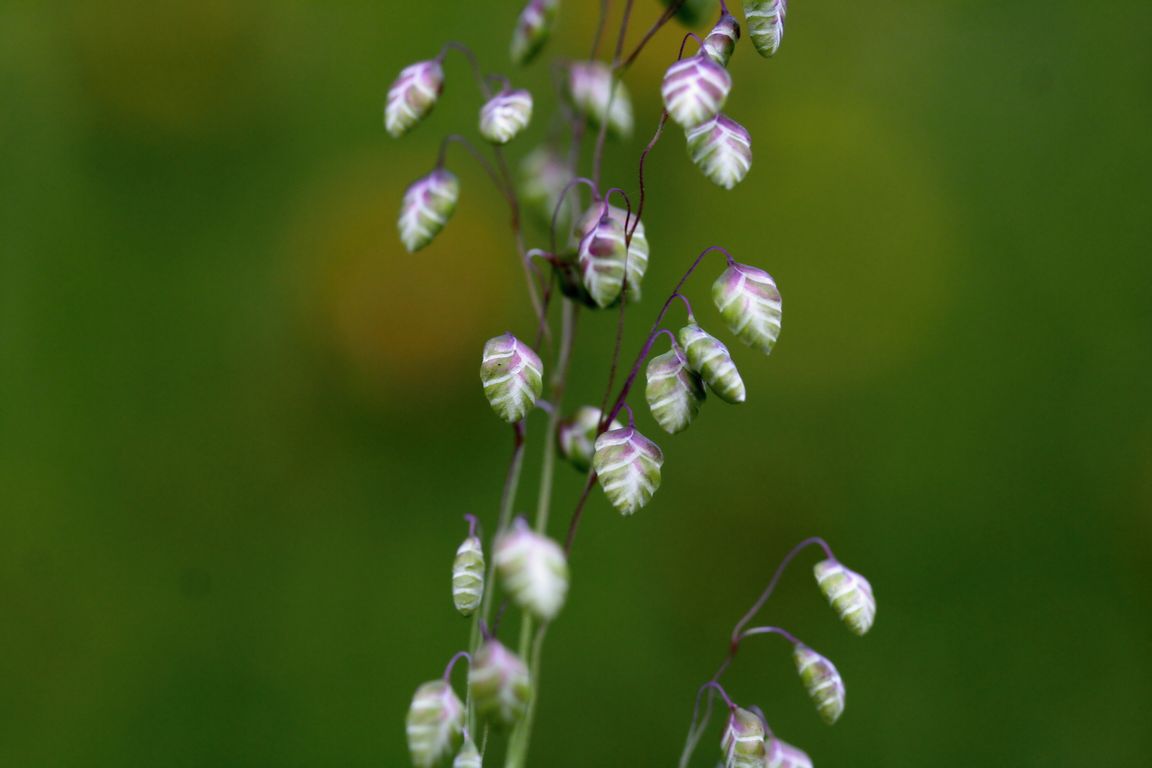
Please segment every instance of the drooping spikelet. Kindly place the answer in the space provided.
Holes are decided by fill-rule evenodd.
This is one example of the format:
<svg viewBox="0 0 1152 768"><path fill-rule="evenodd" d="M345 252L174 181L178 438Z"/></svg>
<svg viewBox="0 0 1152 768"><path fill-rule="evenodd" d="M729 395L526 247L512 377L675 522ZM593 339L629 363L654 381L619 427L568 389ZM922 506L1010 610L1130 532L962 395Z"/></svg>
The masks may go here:
<svg viewBox="0 0 1152 768"><path fill-rule="evenodd" d="M519 15L514 31L510 49L512 61L519 65L525 65L531 62L543 48L550 36L555 25L560 0L529 0Z"/></svg>
<svg viewBox="0 0 1152 768"><path fill-rule="evenodd" d="M764 764L765 768L813 768L813 763L807 754L801 750L777 738L769 737L768 742L768 750L766 760Z"/></svg>
<svg viewBox="0 0 1152 768"><path fill-rule="evenodd" d="M726 189L731 189L747 175L752 161L751 138L747 130L730 118L721 113L714 118L686 132L687 146L691 158L710 181Z"/></svg>
<svg viewBox="0 0 1152 768"><path fill-rule="evenodd" d="M720 65L726 67L733 53L740 36L740 26L736 19L729 14L725 14L705 38L702 47L703 53Z"/></svg>
<svg viewBox="0 0 1152 768"><path fill-rule="evenodd" d="M520 658L495 639L489 639L484 642L473 658L468 679L469 688L479 716L498 726L510 726L515 724L525 713L531 690L528 668Z"/></svg>
<svg viewBox="0 0 1152 768"><path fill-rule="evenodd" d="M569 462L579 471L586 472L591 466L597 432L602 413L599 408L591 406L580 406L570 418L559 422L557 433L558 444L561 456ZM623 425L615 418L608 426L608 430L619 430Z"/></svg>
<svg viewBox="0 0 1152 768"><path fill-rule="evenodd" d="M787 0L747 0L744 4L745 15L750 37L757 51L764 57L773 57L778 50L782 40L787 9Z"/></svg>
<svg viewBox="0 0 1152 768"><path fill-rule="evenodd" d="M532 117L533 107L532 95L527 91L520 89L509 89L497 94L484 104L480 112L479 131L484 138L493 144L502 145L507 143L527 127Z"/></svg>
<svg viewBox="0 0 1152 768"><path fill-rule="evenodd" d="M543 384L542 378L543 366L539 356L530 348L511 334L507 333L489 340L484 347L480 376L485 394L493 410L500 418L509 423L514 423L522 420L533 407L542 390Z"/></svg>
<svg viewBox="0 0 1152 768"><path fill-rule="evenodd" d="M601 202L594 202L578 223L575 234L578 239L577 258L583 284L591 297L599 307L608 307L621 297L626 273L628 285L627 295L630 300L639 300L641 293L641 283L648 264L649 248L643 224L637 223L630 245L626 248L626 235L625 226L627 213L624 209Z"/></svg>
<svg viewBox="0 0 1152 768"><path fill-rule="evenodd" d="M695 323L692 322L680 329L678 337L691 369L699 374L717 396L733 405L745 402L746 392L744 383L736 367L726 346Z"/></svg>
<svg viewBox="0 0 1152 768"><path fill-rule="evenodd" d="M606 124L610 133L621 138L630 137L633 126L633 114L630 96L622 81L616 81L609 66L598 60L570 63L568 83L570 98L577 111L598 125Z"/></svg>
<svg viewBox="0 0 1152 768"><path fill-rule="evenodd" d="M464 743L454 759L452 764L452 768L482 768L482 757L471 737L465 739Z"/></svg>
<svg viewBox="0 0 1152 768"><path fill-rule="evenodd" d="M521 517L495 543L494 562L504 588L515 603L540 620L547 621L554 619L565 601L569 583L569 569L564 551L555 541L533 531Z"/></svg>
<svg viewBox="0 0 1152 768"><path fill-rule="evenodd" d="M692 128L715 117L724 106L732 86L732 80L726 68L703 53L674 62L667 70L663 80L661 92L666 110L675 122L685 128Z"/></svg>
<svg viewBox="0 0 1152 768"><path fill-rule="evenodd" d="M876 610L876 603L871 586L867 579L844 566L836 560L829 559L817 563L814 570L818 585L840 617L855 634L863 636L873 626Z"/></svg>
<svg viewBox="0 0 1152 768"><path fill-rule="evenodd" d="M409 749L415 768L431 768L456 748L464 727L464 706L448 682L440 679L422 685L417 689L408 712L406 726Z"/></svg>
<svg viewBox="0 0 1152 768"><path fill-rule="evenodd" d="M471 616L480 605L484 593L485 563L481 541L477 536L471 535L458 547L452 569L452 594L455 607L463 616Z"/></svg>
<svg viewBox="0 0 1152 768"><path fill-rule="evenodd" d="M457 177L448 170L440 168L414 182L406 189L397 223L401 241L409 252L414 252L428 245L444 227L455 210L459 195L459 183Z"/></svg>
<svg viewBox="0 0 1152 768"><path fill-rule="evenodd" d="M725 768L764 768L767 751L765 740L765 730L763 722L756 713L737 707L730 716L721 743L721 748L725 762Z"/></svg>
<svg viewBox="0 0 1152 768"><path fill-rule="evenodd" d="M434 59L415 63L405 68L393 83L389 90L384 113L385 127L389 134L397 138L409 131L431 111L443 89L444 75L440 60Z"/></svg>
<svg viewBox="0 0 1152 768"><path fill-rule="evenodd" d="M841 677L831 661L802 644L797 644L794 649L794 659L800 678L822 719L829 724L835 724L844 709L845 699L845 688Z"/></svg>
<svg viewBox="0 0 1152 768"><path fill-rule="evenodd" d="M703 382L699 376L689 368L687 361L679 349L675 349L651 359L647 367L647 378L646 397L651 413L661 427L670 434L675 434L686 429L698 413L706 395Z"/></svg>
<svg viewBox="0 0 1152 768"><path fill-rule="evenodd" d="M782 300L773 277L763 270L743 264L733 263L714 281L712 293L715 304L730 331L746 344L766 354L770 354L780 333L782 313Z"/></svg>
<svg viewBox="0 0 1152 768"><path fill-rule="evenodd" d="M525 206L542 226L550 226L557 205L564 190L573 177L572 171L566 159L553 149L547 146L540 146L526 155L520 164L521 182L521 196ZM562 212L558 228L562 231L567 228Z"/></svg>
<svg viewBox="0 0 1152 768"><path fill-rule="evenodd" d="M613 506L626 517L647 504L659 486L661 479L661 468L664 458L660 448L641 434L632 426L605 432L596 439L593 466L597 474L599 483Z"/></svg>

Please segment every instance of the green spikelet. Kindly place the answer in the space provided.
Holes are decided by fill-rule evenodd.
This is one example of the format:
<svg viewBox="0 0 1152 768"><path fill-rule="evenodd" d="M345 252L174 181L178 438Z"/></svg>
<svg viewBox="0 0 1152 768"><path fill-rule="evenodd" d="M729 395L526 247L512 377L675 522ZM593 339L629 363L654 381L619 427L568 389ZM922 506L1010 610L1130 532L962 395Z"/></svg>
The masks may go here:
<svg viewBox="0 0 1152 768"><path fill-rule="evenodd" d="M468 682L478 715L496 726L512 726L524 716L531 693L529 670L523 661L495 639L488 639L477 652L470 667Z"/></svg>
<svg viewBox="0 0 1152 768"><path fill-rule="evenodd" d="M834 724L843 712L845 701L845 688L841 677L832 662L801 643L794 648L794 660L801 680L822 719L829 724Z"/></svg>
<svg viewBox="0 0 1152 768"><path fill-rule="evenodd" d="M764 768L767 754L764 724L757 714L738 707L730 717L722 739L721 746L726 768Z"/></svg>
<svg viewBox="0 0 1152 768"><path fill-rule="evenodd" d="M651 359L647 367L647 378L646 397L651 413L661 427L670 434L675 434L686 429L698 413L706 395L703 383L699 375L692 371L680 350L675 349Z"/></svg>
<svg viewBox="0 0 1152 768"><path fill-rule="evenodd" d="M870 583L861 575L845 567L837 561L829 559L817 563L814 570L818 584L834 609L851 631L858 635L862 636L868 632L875 619L876 603Z"/></svg>
<svg viewBox="0 0 1152 768"><path fill-rule="evenodd" d="M483 597L485 560L480 539L475 536L469 536L457 550L452 569L452 594L455 607L464 616L471 616L479 606Z"/></svg>
<svg viewBox="0 0 1152 768"><path fill-rule="evenodd" d="M560 423L557 432L558 444L561 456L581 472L587 472L591 465L599 422L602 416L600 409L592 406L581 406L567 419ZM621 429L623 425L617 420L613 420L607 430Z"/></svg>
<svg viewBox="0 0 1152 768"><path fill-rule="evenodd" d="M442 679L422 684L416 691L408 713L406 727L409 748L415 768L431 768L454 751L458 744L464 727L464 705L448 683Z"/></svg>
<svg viewBox="0 0 1152 768"><path fill-rule="evenodd" d="M762 57L773 57L778 50L782 40L787 9L787 0L747 0L744 4L745 15L750 37L756 50Z"/></svg>
<svg viewBox="0 0 1152 768"><path fill-rule="evenodd" d="M467 738L453 761L452 768L482 768L482 760L481 755L471 738Z"/></svg>
<svg viewBox="0 0 1152 768"><path fill-rule="evenodd" d="M780 334L782 313L782 300L773 277L761 269L733 262L713 284L713 300L729 330L746 344L766 354L770 354Z"/></svg>
<svg viewBox="0 0 1152 768"><path fill-rule="evenodd" d="M485 394L493 410L500 418L509 423L521 421L533 407L542 390L543 384L542 376L543 366L539 357L534 351L511 334L507 333L491 339L485 344L480 371L480 376Z"/></svg>
<svg viewBox="0 0 1152 768"><path fill-rule="evenodd" d="M678 337L691 369L700 375L716 395L728 403L737 404L744 402L746 397L745 385L736 367L726 346L695 323L691 322L679 331Z"/></svg>
<svg viewBox="0 0 1152 768"><path fill-rule="evenodd" d="M657 445L643 436L632 426L605 432L596 439L593 463L600 484L609 500L620 513L627 516L646 505L660 485L663 454Z"/></svg>

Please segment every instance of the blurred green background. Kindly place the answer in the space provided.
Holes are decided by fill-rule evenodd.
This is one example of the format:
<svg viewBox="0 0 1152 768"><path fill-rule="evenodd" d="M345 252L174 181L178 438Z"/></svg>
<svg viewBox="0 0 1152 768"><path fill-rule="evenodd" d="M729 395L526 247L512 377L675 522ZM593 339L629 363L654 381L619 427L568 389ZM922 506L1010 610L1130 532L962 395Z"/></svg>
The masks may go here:
<svg viewBox="0 0 1152 768"><path fill-rule="evenodd" d="M519 2L40 2L9 0L0 9L0 766L407 766L402 721L414 686L437 675L468 633L448 601L448 567L470 510L492 525L509 448L508 431L491 416L475 377L482 341L507 329L527 334L530 321L501 202L463 152L449 155L464 187L458 214L432 248L410 256L397 243L394 220L404 186L431 168L441 134L473 131L478 100L462 59L449 58L447 92L430 120L400 142L381 129L383 95L397 71L454 38L473 45L489 69L508 71L506 47ZM1147 766L1152 746L1152 301L1152 146L1152 5L1145 1L795 3L781 55L765 62L743 41L731 67L737 84L726 110L753 132L755 163L747 181L729 194L702 180L673 128L651 157L646 221L653 261L625 340L630 359L659 301L698 250L716 242L776 275L787 303L785 331L771 360L734 345L751 397L739 410L712 400L690 432L663 439L645 412L639 424L666 449L665 481L651 507L622 520L596 491L576 548L571 601L548 637L534 766L674 765L697 688L724 654L726 634L788 548L806 535L825 535L848 564L870 576L881 602L876 629L862 641L843 631L811 582L807 555L764 613L837 661L849 687L847 714L835 729L822 726L806 701L781 642L750 643L728 678L735 697L762 705L778 731L824 766ZM605 181L635 189L635 160L659 113L658 80L683 31L662 32L628 78L637 109L637 137L609 149ZM598 400L604 385L613 318L584 314L569 405ZM586 56L598 2L566 0L553 54ZM551 100L546 66L512 75L540 97L533 135L510 148L515 159L542 137ZM565 526L582 478L564 467L556 487L555 535ZM707 298L717 261L689 289L704 323L718 324ZM530 444L520 507L531 508L539 442ZM656 0L638 0L632 40L660 12ZM709 734L696 764L714 764L714 737Z"/></svg>

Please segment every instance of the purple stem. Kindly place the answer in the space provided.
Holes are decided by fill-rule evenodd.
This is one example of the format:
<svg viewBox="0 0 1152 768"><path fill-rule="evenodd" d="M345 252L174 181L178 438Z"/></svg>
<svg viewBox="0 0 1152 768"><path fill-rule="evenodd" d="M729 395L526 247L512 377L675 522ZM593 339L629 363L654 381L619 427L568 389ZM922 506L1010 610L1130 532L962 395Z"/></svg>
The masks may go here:
<svg viewBox="0 0 1152 768"><path fill-rule="evenodd" d="M443 168L446 162L448 146L454 142L464 147L468 152L481 166L510 206L515 207L515 200L510 191L505 185L504 181L493 166L486 160L481 152L469 141L460 134L450 134L442 139L435 168L439 170Z"/></svg>
<svg viewBox="0 0 1152 768"><path fill-rule="evenodd" d="M677 298L681 300L685 306L687 313L689 322L693 322L695 321L693 309L687 297L679 293L674 293L672 298Z"/></svg>
<svg viewBox="0 0 1152 768"><path fill-rule="evenodd" d="M475 537L477 534L478 520L476 516L470 513L464 514L464 519L469 523L469 537Z"/></svg>
<svg viewBox="0 0 1152 768"><path fill-rule="evenodd" d="M460 651L454 655L448 663L444 672L443 678L446 683L450 680L451 674L456 663L462 658L467 658L471 665L472 656L466 651Z"/></svg>
<svg viewBox="0 0 1152 768"><path fill-rule="evenodd" d="M457 41L448 41L442 48L436 59L441 62L445 59L446 55L449 50L456 50L462 53L467 58L482 93L486 100L491 95L484 75L480 67L475 53L467 46Z"/></svg>
<svg viewBox="0 0 1152 768"><path fill-rule="evenodd" d="M638 44L623 62L619 66L620 69L626 69L631 65L654 35L667 23L671 20L687 0L679 0L669 5L665 11L645 34Z"/></svg>
<svg viewBox="0 0 1152 768"><path fill-rule="evenodd" d="M739 644L740 635L743 629L763 606L774 591L781 577L788 566L797 555L806 548L813 545L819 545L824 551L829 559L836 560L832 550L825 540L819 537L811 537L804 540L795 546L785 555L764 591L736 625L733 630L731 640L733 647Z"/></svg>

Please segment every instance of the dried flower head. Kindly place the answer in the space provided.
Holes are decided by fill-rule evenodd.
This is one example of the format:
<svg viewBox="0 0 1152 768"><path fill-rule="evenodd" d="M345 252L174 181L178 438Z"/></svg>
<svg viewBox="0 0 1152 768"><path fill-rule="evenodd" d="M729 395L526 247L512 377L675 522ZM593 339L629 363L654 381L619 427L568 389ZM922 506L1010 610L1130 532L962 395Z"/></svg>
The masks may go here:
<svg viewBox="0 0 1152 768"><path fill-rule="evenodd" d="M577 408L570 418L559 423L557 434L558 444L561 456L581 472L586 472L591 466L594 450L594 445L602 413L601 409L591 406L582 406ZM607 430L618 430L624 427L618 420L613 420Z"/></svg>
<svg viewBox="0 0 1152 768"><path fill-rule="evenodd" d="M389 89L384 113L385 127L389 134L396 138L405 134L431 111L443 89L444 75L440 60L435 59L414 63L403 70Z"/></svg>
<svg viewBox="0 0 1152 768"><path fill-rule="evenodd" d="M594 202L578 223L575 234L578 238L577 258L584 287L599 307L606 307L615 303L620 297L624 287L624 278L627 273L627 295L630 300L639 300L641 293L641 282L648 265L649 249L643 224L637 223L630 245L626 245L625 225L627 213L624 209L601 202Z"/></svg>
<svg viewBox="0 0 1152 768"><path fill-rule="evenodd" d="M721 743L726 768L764 768L767 751L764 725L759 715L742 708L736 708L730 715Z"/></svg>
<svg viewBox="0 0 1152 768"><path fill-rule="evenodd" d="M737 20L729 14L724 14L719 21L703 41L702 50L706 55L721 66L726 67L734 51L740 36L740 26Z"/></svg>
<svg viewBox="0 0 1152 768"><path fill-rule="evenodd" d="M452 594L455 607L463 616L471 616L480 605L483 596L485 573L484 575L485 563L481 541L476 535L469 535L457 550L452 569Z"/></svg>
<svg viewBox="0 0 1152 768"><path fill-rule="evenodd" d="M732 86L732 79L724 66L702 53L676 62L669 67L664 77L661 91L665 107L672 119L684 128L692 128L715 117L724 106Z"/></svg>
<svg viewBox="0 0 1152 768"><path fill-rule="evenodd" d="M755 267L733 262L713 284L713 300L730 331L746 344L766 354L771 352L780 333L782 312L782 300L774 280L770 274Z"/></svg>
<svg viewBox="0 0 1152 768"><path fill-rule="evenodd" d="M778 50L782 40L787 9L787 0L747 0L744 4L745 16L749 31L749 35L757 51L764 57L773 57Z"/></svg>
<svg viewBox="0 0 1152 768"><path fill-rule="evenodd" d="M494 552L494 562L503 585L514 602L537 618L546 621L554 620L565 600L569 583L569 571L566 557L560 546L550 539L532 530L521 517L496 541Z"/></svg>
<svg viewBox="0 0 1152 768"><path fill-rule="evenodd" d="M876 603L870 583L861 575L845 567L837 561L829 559L817 563L814 569L818 585L840 617L855 634L862 636L867 633L873 624L876 610Z"/></svg>
<svg viewBox="0 0 1152 768"><path fill-rule="evenodd" d="M812 761L805 752L777 738L770 737L768 741L768 749L766 759L764 764L765 768L813 768Z"/></svg>
<svg viewBox="0 0 1152 768"><path fill-rule="evenodd" d="M455 749L463 732L465 707L449 684L443 680L436 680L421 685L415 693L408 713L406 727L409 748L414 765L418 768L431 768Z"/></svg>
<svg viewBox="0 0 1152 768"><path fill-rule="evenodd" d="M679 330L678 337L691 369L699 374L717 396L728 403L737 404L744 402L746 397L745 385L736 367L726 346L695 323L691 322Z"/></svg>
<svg viewBox="0 0 1152 768"><path fill-rule="evenodd" d="M569 68L568 87L572 103L580 113L598 125L606 124L609 133L622 138L630 137L633 127L633 114L631 100L626 87L622 82L615 79L609 66L599 61L571 62Z"/></svg>
<svg viewBox="0 0 1152 768"><path fill-rule="evenodd" d="M687 131L686 136L689 153L692 160L712 182L726 189L731 189L747 175L752 161L751 136L740 124L723 114L718 114L715 118Z"/></svg>
<svg viewBox="0 0 1152 768"><path fill-rule="evenodd" d="M415 181L409 186L404 195L397 223L401 241L409 252L414 252L428 245L443 228L454 213L459 195L459 182L456 176L448 170L441 168Z"/></svg>
<svg viewBox="0 0 1152 768"><path fill-rule="evenodd" d="M452 764L452 768L482 768L482 757L471 737L465 739L464 743L454 759Z"/></svg>
<svg viewBox="0 0 1152 768"><path fill-rule="evenodd" d="M519 15L514 31L510 49L512 61L519 65L525 65L531 62L543 48L549 38L554 27L559 7L559 0L529 0Z"/></svg>
<svg viewBox="0 0 1152 768"><path fill-rule="evenodd" d="M533 111L533 101L530 92L520 89L509 89L496 94L480 110L479 131L484 138L493 144L504 145L526 128L531 119Z"/></svg>
<svg viewBox="0 0 1152 768"><path fill-rule="evenodd" d="M484 642L474 656L469 672L468 684L478 715L496 725L510 726L516 723L525 713L531 690L529 671L524 662L497 640L489 639Z"/></svg>
<svg viewBox="0 0 1152 768"><path fill-rule="evenodd" d="M647 504L659 486L661 479L661 468L664 458L660 448L641 434L632 426L604 432L596 439L593 466L597 474L599 483L613 506L624 515L630 515Z"/></svg>
<svg viewBox="0 0 1152 768"><path fill-rule="evenodd" d="M509 332L489 340L484 347L480 376L485 394L493 410L500 418L509 423L521 421L533 407L541 393L543 365L538 355L530 348Z"/></svg>
<svg viewBox="0 0 1152 768"><path fill-rule="evenodd" d="M831 661L802 644L797 644L794 649L794 659L800 678L822 719L829 724L834 724L843 712L845 701L845 688L841 677Z"/></svg>
<svg viewBox="0 0 1152 768"><path fill-rule="evenodd" d="M686 429L698 413L706 397L703 381L700 376L689 368L687 360L679 349L675 347L668 352L653 358L649 361L646 372L647 376L646 398L651 412L659 425L668 433L675 434Z"/></svg>

